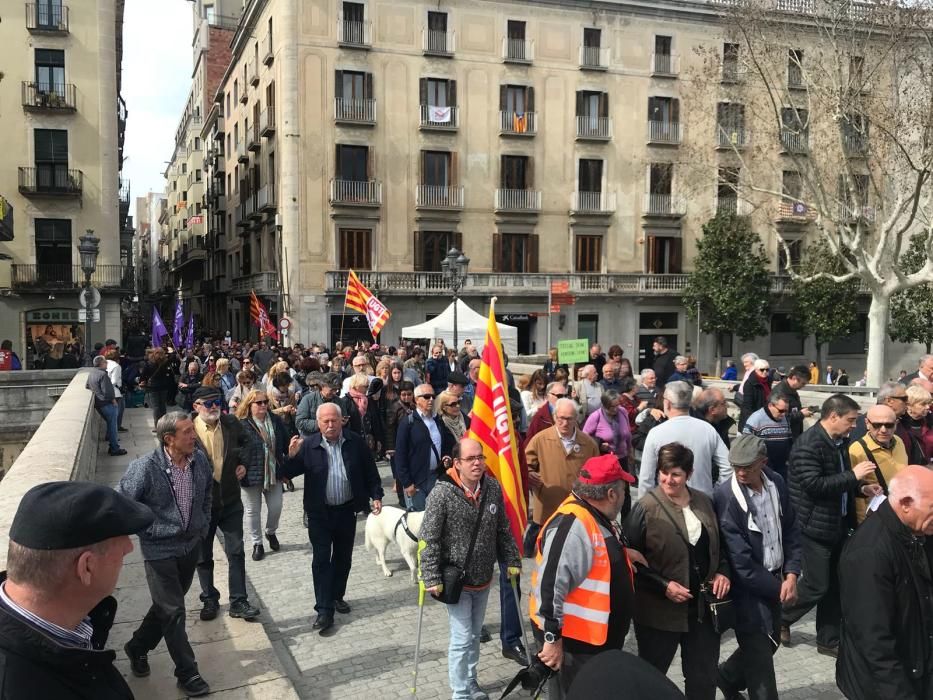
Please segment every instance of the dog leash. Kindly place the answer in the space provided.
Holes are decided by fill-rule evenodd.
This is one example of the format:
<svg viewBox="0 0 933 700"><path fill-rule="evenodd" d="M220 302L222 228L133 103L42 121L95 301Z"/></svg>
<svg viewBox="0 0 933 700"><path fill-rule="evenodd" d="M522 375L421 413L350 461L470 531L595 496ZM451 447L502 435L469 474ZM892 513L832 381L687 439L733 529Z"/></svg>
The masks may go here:
<svg viewBox="0 0 933 700"><path fill-rule="evenodd" d="M409 538L416 543L420 540L416 537L407 524L408 511L406 511L400 519L396 523L393 533L393 538L396 537L399 526L401 526Z"/></svg>

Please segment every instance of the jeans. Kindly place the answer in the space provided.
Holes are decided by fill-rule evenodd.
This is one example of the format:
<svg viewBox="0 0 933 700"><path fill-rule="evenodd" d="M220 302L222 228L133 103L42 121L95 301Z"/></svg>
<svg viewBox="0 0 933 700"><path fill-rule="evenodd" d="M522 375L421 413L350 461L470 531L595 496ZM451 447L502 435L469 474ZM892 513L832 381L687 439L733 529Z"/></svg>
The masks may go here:
<svg viewBox="0 0 933 700"><path fill-rule="evenodd" d="M312 574L315 597L315 610L322 616L333 617L335 600L341 600L345 597L347 582L351 567L356 527L356 515L351 502L338 506L324 506L323 510L308 514L308 527L309 539L312 549Z"/></svg>
<svg viewBox="0 0 933 700"><path fill-rule="evenodd" d="M720 666L720 676L727 688L736 692L747 690L749 700L778 700L779 696L776 684L773 656L778 648L781 620L781 603L773 603L771 609L773 628L770 636L761 630L749 631L736 630L736 640L739 648Z"/></svg>
<svg viewBox="0 0 933 700"><path fill-rule="evenodd" d="M126 406L126 400L125 396L121 396L117 398L118 417L117 424L119 428L123 428L123 419Z"/></svg>
<svg viewBox="0 0 933 700"><path fill-rule="evenodd" d="M688 631L684 633L667 631L636 623L635 628L639 656L663 673L667 673L679 645L681 652L682 669L685 680L685 695L692 700L715 700L717 691L717 682L720 638L713 628L708 612L703 622L697 620L696 610L688 610Z"/></svg>
<svg viewBox="0 0 933 700"><path fill-rule="evenodd" d="M244 547L243 542L243 519L244 509L241 500L212 512L209 530L200 547L200 556L196 566L201 589L200 599L203 603L209 600L219 601L220 594L213 584L214 563L213 558L213 543L218 528L223 535L223 544L228 563L228 582L230 604L247 601Z"/></svg>
<svg viewBox="0 0 933 700"><path fill-rule="evenodd" d="M477 680L477 668L480 652L480 634L490 590L488 586L480 591L463 589L459 602L455 605L446 605L449 618L450 633L448 653L449 665L449 681L452 692L452 700L470 700L470 685Z"/></svg>
<svg viewBox="0 0 933 700"><path fill-rule="evenodd" d="M163 637L175 667L175 676L184 681L198 673L197 663L185 629L186 611L184 598L192 582L200 550L196 546L192 551L181 557L158 560L144 561L146 577L153 603L139 626L132 636L128 646L137 654L146 654L154 649Z"/></svg>
<svg viewBox="0 0 933 700"><path fill-rule="evenodd" d="M149 390L147 393L147 400L152 411L154 428L158 421L167 411L167 402L168 390Z"/></svg>
<svg viewBox="0 0 933 700"><path fill-rule="evenodd" d="M513 647L518 644L523 644L521 623L515 598L507 572L507 563L501 560L498 562L499 572L499 590L501 622L500 627L500 639L503 649ZM521 595L519 579L517 583L519 596Z"/></svg>
<svg viewBox="0 0 933 700"><path fill-rule="evenodd" d="M241 487L245 508L246 520L253 545L263 545L261 522L262 501L265 496L267 515L265 533L269 535L274 535L278 527L283 505L283 484L279 482L272 486L268 491L264 491L262 485L258 485L246 487Z"/></svg>
<svg viewBox="0 0 933 700"><path fill-rule="evenodd" d="M106 422L106 437L109 443L109 451L114 452L120 449L118 434L118 410L117 406L111 403L107 403L98 407L98 410Z"/></svg>
<svg viewBox="0 0 933 700"><path fill-rule="evenodd" d="M833 546L816 541L804 535L801 536L803 574L798 585L798 599L794 604L784 608L783 623L789 626L796 622L815 606L817 607L817 642L819 646L835 647L839 645L841 617L841 607L837 569L841 551L845 542L845 538L840 532L840 538Z"/></svg>
<svg viewBox="0 0 933 700"><path fill-rule="evenodd" d="M405 495L406 508L410 511L424 511L426 507L426 498L437 482L437 477L433 470L424 486L418 486L413 496Z"/></svg>

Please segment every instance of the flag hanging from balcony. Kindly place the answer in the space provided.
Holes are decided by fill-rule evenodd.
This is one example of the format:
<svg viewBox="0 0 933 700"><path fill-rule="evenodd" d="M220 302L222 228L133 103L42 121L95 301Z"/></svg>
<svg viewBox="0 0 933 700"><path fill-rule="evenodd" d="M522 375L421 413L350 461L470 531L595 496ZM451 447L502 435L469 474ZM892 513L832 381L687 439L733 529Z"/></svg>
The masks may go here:
<svg viewBox="0 0 933 700"><path fill-rule="evenodd" d="M187 327L187 331L185 345L186 349L194 349L194 326L193 309L190 315Z"/></svg>
<svg viewBox="0 0 933 700"><path fill-rule="evenodd" d="M278 334L274 324L272 323L265 307L256 295L254 290L250 291L250 316L251 322L259 328L261 337L271 337L277 341L278 339Z"/></svg>
<svg viewBox="0 0 933 700"><path fill-rule="evenodd" d="M153 348L161 347L162 339L167 335L169 335L168 331L161 317L157 308L154 305L152 310L151 339L151 344Z"/></svg>
<svg viewBox="0 0 933 700"><path fill-rule="evenodd" d="M172 335L172 340L176 351L182 347L182 335L184 326L183 307L182 299L178 299L176 303L174 318L174 323Z"/></svg>
<svg viewBox="0 0 933 700"><path fill-rule="evenodd" d="M448 123L451 121L452 111L451 107L447 106L441 106L429 105L429 121L432 123Z"/></svg>
<svg viewBox="0 0 933 700"><path fill-rule="evenodd" d="M345 302L345 307L365 315L369 328L374 339L376 339L380 331L391 316L391 312L384 305L368 288L363 285L354 271L349 270Z"/></svg>
<svg viewBox="0 0 933 700"><path fill-rule="evenodd" d="M488 469L501 485L510 528L517 545L521 550L524 531L527 523L527 508L517 449L516 435L512 419L501 341L494 313L495 296L490 305L489 318L473 406L470 416L470 427L468 436L476 440L482 445Z"/></svg>

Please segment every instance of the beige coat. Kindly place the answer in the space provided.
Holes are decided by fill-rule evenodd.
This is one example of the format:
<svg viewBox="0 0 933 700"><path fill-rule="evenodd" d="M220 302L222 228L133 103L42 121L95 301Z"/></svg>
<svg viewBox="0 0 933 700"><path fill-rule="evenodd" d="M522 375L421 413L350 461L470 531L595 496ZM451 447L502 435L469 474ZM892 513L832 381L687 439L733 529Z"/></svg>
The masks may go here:
<svg viewBox="0 0 933 700"><path fill-rule="evenodd" d="M539 473L544 484L532 495L533 521L543 525L567 496L583 465L589 458L599 456L598 444L589 436L577 429L575 439L579 450L574 449L567 455L556 428L552 426L534 435L525 448L528 471Z"/></svg>

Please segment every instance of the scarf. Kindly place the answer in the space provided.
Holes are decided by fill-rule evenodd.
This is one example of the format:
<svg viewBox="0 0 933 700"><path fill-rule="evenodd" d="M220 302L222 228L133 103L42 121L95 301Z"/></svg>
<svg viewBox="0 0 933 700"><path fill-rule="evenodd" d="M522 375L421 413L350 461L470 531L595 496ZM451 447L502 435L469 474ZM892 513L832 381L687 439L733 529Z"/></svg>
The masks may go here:
<svg viewBox="0 0 933 700"><path fill-rule="evenodd" d="M360 413L361 417L365 417L367 412L369 399L365 394L355 389L350 389L348 393L356 405Z"/></svg>
<svg viewBox="0 0 933 700"><path fill-rule="evenodd" d="M256 427L263 442L264 462L263 491L267 491L277 483L276 474L275 440L276 438L274 425L268 414L265 420L261 425L253 417L251 419Z"/></svg>
<svg viewBox="0 0 933 700"><path fill-rule="evenodd" d="M464 435L466 431L466 427L464 417L461 411L458 410L456 417L451 417L444 413L441 414L442 421L458 442Z"/></svg>
<svg viewBox="0 0 933 700"><path fill-rule="evenodd" d="M755 377L760 385L761 385L764 393L764 401L766 405L769 400L771 392L771 383L766 375L764 378L756 374Z"/></svg>

